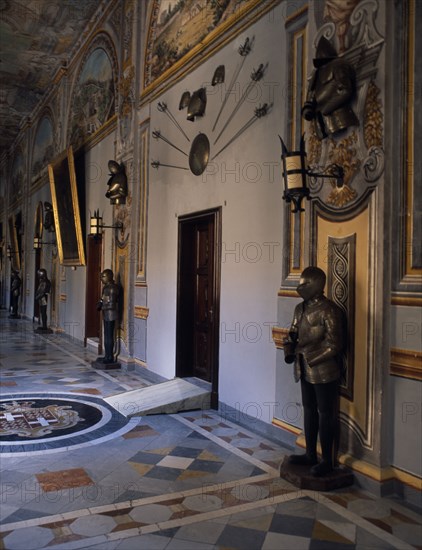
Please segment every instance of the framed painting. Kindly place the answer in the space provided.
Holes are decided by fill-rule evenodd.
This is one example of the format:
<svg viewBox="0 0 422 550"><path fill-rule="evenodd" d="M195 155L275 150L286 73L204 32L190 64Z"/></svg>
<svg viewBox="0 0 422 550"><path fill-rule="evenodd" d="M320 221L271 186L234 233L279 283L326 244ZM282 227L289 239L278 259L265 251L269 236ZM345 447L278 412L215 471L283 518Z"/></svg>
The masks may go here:
<svg viewBox="0 0 422 550"><path fill-rule="evenodd" d="M12 257L11 255L12 268L20 272L21 266L21 256L20 245L18 235L18 230L15 217L13 215L8 218L9 232L10 239L11 243Z"/></svg>
<svg viewBox="0 0 422 550"><path fill-rule="evenodd" d="M149 101L202 62L213 53L225 45L228 40L241 32L256 20L275 7L282 0L181 0L177 2L170 0L153 0L150 5L148 32L144 64L143 87L141 98L142 103Z"/></svg>
<svg viewBox="0 0 422 550"><path fill-rule="evenodd" d="M59 255L60 264L67 266L78 266L85 265L85 256L78 197L74 159L72 147L70 147L51 163L48 166L49 177L56 230L57 243Z"/></svg>

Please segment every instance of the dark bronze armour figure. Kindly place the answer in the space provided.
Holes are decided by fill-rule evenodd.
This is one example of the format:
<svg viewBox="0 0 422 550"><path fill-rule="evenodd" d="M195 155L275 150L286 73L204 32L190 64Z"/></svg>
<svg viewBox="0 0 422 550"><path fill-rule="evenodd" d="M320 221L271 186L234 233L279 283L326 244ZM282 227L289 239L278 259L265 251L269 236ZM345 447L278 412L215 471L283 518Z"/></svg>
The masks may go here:
<svg viewBox="0 0 422 550"><path fill-rule="evenodd" d="M51 203L46 201L44 204L45 212L43 224L44 229L49 232L55 232L55 228L54 215L53 207Z"/></svg>
<svg viewBox="0 0 422 550"><path fill-rule="evenodd" d="M304 414L304 426L306 445L306 455L290 455L290 463L312 466L311 471L312 475L320 477L328 474L333 470L334 458L334 442L337 424L338 383L342 373L340 360L344 345L345 321L341 309L324 295L324 289L326 278L325 273L317 267L308 267L302 273L297 291L304 301L296 306L292 323L289 332L289 338L284 345L285 359L287 363L294 363L294 376L297 383L300 379ZM319 432L323 460L318 464L317 451L317 442Z"/></svg>
<svg viewBox="0 0 422 550"><path fill-rule="evenodd" d="M51 283L47 276L47 273L45 269L42 268L37 271L39 282L38 287L36 291L35 298L38 302L40 307L40 313L42 324L41 331L48 331L47 322L47 313L48 295L51 290Z"/></svg>
<svg viewBox="0 0 422 550"><path fill-rule="evenodd" d="M350 105L356 93L355 72L351 64L339 57L331 44L325 37L321 37L317 48L316 57L313 61L315 69L312 74L308 88L306 100L302 110L303 117L309 121L315 119L318 137L321 139L354 125L358 125L358 120Z"/></svg>
<svg viewBox="0 0 422 550"><path fill-rule="evenodd" d="M125 204L128 191L127 182L127 178L124 166L113 160L109 160L108 165L110 173L110 177L107 183L108 189L105 196L110 199L111 204Z"/></svg>
<svg viewBox="0 0 422 550"><path fill-rule="evenodd" d="M19 299L21 292L22 281L17 270L12 269L11 278L11 296L10 313L10 317L15 318L19 318L18 311Z"/></svg>
<svg viewBox="0 0 422 550"><path fill-rule="evenodd" d="M96 360L101 363L110 364L115 362L113 351L114 345L115 322L119 317L119 288L116 283L115 285L113 271L110 269L105 269L101 274L101 280L103 284L103 288L101 300L98 304L97 309L102 311L103 316L105 356Z"/></svg>

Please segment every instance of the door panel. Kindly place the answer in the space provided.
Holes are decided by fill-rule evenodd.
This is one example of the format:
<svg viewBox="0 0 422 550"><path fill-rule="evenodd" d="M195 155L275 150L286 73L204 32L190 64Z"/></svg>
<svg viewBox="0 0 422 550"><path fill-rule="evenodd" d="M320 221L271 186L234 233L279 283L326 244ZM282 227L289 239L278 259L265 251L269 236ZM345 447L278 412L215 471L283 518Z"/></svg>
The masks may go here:
<svg viewBox="0 0 422 550"><path fill-rule="evenodd" d="M87 268L86 291L85 318L85 344L87 338L99 338L101 343L101 321L100 314L97 310L97 304L101 297L101 283L100 276L101 272L102 250L102 240L101 236L88 236L87 245Z"/></svg>
<svg viewBox="0 0 422 550"><path fill-rule="evenodd" d="M219 270L220 260L218 243L220 228L220 210L183 216L179 221L179 249L177 327L176 375L183 377L193 376L212 383L212 393L216 401L218 394L218 365L219 279Z"/></svg>
<svg viewBox="0 0 422 550"><path fill-rule="evenodd" d="M193 375L207 381L211 381L212 367L212 349L209 344L209 340L212 339L213 327L213 322L211 314L214 300L212 289L213 265L212 258L209 253L213 248L213 222L208 222L199 224L195 227L196 257L196 261L194 266L195 276L195 290L194 303L195 313L194 336L194 352Z"/></svg>

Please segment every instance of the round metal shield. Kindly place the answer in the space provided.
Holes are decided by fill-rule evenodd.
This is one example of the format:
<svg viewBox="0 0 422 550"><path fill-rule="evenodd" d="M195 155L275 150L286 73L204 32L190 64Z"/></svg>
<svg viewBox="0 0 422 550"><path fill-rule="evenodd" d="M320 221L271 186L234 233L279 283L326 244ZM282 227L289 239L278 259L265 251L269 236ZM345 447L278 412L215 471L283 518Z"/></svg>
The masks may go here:
<svg viewBox="0 0 422 550"><path fill-rule="evenodd" d="M209 160L210 148L210 144L208 139L206 135L200 132L195 138L192 143L191 149L189 155L189 165L191 170L194 175L201 175L205 169L207 165Z"/></svg>

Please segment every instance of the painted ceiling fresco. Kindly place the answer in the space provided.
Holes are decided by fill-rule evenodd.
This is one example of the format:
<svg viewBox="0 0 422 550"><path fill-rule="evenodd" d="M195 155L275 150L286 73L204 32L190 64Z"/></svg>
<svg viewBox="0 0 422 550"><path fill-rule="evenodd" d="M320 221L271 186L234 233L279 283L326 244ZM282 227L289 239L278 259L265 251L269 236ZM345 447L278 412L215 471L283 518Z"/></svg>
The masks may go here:
<svg viewBox="0 0 422 550"><path fill-rule="evenodd" d="M81 30L85 28L100 4L99 0L0 0L0 117L2 129L0 136L0 154L11 145L17 134L22 121L29 116L46 91L59 68L65 64L73 47L81 37Z"/></svg>

